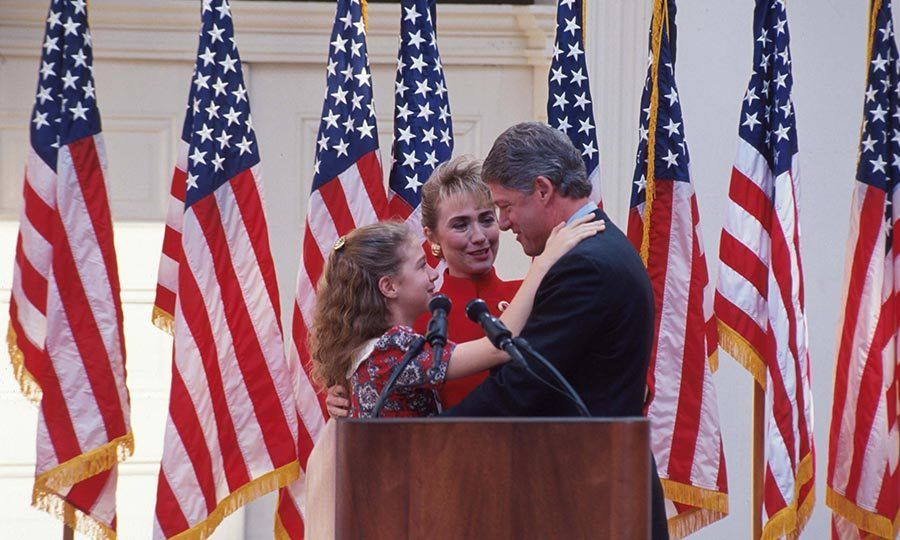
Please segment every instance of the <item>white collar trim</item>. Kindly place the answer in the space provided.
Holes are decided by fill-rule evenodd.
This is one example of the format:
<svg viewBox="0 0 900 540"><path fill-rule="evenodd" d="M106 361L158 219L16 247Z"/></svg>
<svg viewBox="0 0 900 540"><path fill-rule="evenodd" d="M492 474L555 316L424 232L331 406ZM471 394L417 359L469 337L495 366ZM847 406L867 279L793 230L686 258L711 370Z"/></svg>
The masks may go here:
<svg viewBox="0 0 900 540"><path fill-rule="evenodd" d="M345 377L349 380L359 367L368 357L372 353L379 338L373 338L364 343L359 350L359 351L351 364Z"/></svg>

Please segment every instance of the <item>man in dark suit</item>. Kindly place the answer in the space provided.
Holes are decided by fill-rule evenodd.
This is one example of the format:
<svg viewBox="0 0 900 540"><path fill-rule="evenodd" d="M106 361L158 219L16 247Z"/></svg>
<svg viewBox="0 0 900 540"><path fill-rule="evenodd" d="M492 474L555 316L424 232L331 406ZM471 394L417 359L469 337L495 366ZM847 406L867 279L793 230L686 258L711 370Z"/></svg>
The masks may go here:
<svg viewBox="0 0 900 540"><path fill-rule="evenodd" d="M540 255L554 226L593 212L598 218L606 220L606 232L587 238L560 259L545 276L536 294L532 312L521 334L536 350L549 359L580 395L593 417L641 416L654 327L654 300L650 280L639 256L620 229L589 199L591 189L580 154L565 135L545 124L532 122L512 126L498 137L483 164L482 176L490 188L499 213L499 228L513 232L527 255ZM515 363L508 363L492 371L491 375L459 404L445 413L452 416L570 416L578 414L571 401L540 383ZM668 538L661 488L654 463L652 470L652 526L654 539Z"/></svg>

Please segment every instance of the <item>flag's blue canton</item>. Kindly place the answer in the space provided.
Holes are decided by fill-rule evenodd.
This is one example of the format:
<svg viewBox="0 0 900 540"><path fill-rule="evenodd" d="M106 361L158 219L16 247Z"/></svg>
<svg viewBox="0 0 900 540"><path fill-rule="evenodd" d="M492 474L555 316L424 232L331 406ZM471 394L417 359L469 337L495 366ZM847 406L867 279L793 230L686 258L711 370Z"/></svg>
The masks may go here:
<svg viewBox="0 0 900 540"><path fill-rule="evenodd" d="M312 192L348 169L364 155L378 149L378 138L366 41L366 33L359 0L338 0L335 22L332 31L326 73L326 93L316 145L316 158Z"/></svg>
<svg viewBox="0 0 900 540"><path fill-rule="evenodd" d="M876 17L876 28L875 37L872 44L871 61L868 67L868 87L865 94L864 117L857 172L857 179L880 189L892 192L900 178L900 84L898 54L892 22L890 0L884 0Z"/></svg>
<svg viewBox="0 0 900 540"><path fill-rule="evenodd" d="M658 79L659 90L657 95L658 109L655 151L655 178L689 182L689 154L686 142L681 106L675 79L675 0L668 0L669 14L668 24L664 19L662 26L662 35L659 58ZM652 90L652 51L641 102L640 137L632 189L631 206L636 206L646 201L646 168L651 94Z"/></svg>
<svg viewBox="0 0 900 540"><path fill-rule="evenodd" d="M876 28L872 46L870 64L868 68L868 86L865 93L864 116L856 178L860 181L887 192L885 214L887 239L884 247L889 253L893 243L893 223L895 219L892 201L892 196L900 178L900 65L892 20L891 0L884 0L876 16Z"/></svg>
<svg viewBox="0 0 900 540"><path fill-rule="evenodd" d="M407 202L411 209L415 209L420 201L420 187L428 178L436 166L451 157L453 146L452 124L447 90L444 79L431 12L427 0L402 0L400 47L395 84L395 112L390 189Z"/></svg>
<svg viewBox="0 0 900 540"><path fill-rule="evenodd" d="M754 43L753 72L743 101L739 131L740 137L756 148L766 159L776 177L791 168L792 157L798 150L795 117L791 95L793 80L791 69L790 37L784 0L758 0L754 18Z"/></svg>
<svg viewBox="0 0 900 540"><path fill-rule="evenodd" d="M57 154L60 146L100 132L101 126L94 85L92 61L92 41L87 20L86 0L55 0L50 7L46 24L37 93L31 120L30 133L31 144L36 152L51 169L56 170Z"/></svg>
<svg viewBox="0 0 900 540"><path fill-rule="evenodd" d="M202 22L188 115L192 117L190 124L190 133L182 133L189 143L186 195L186 207L213 193L218 187L259 162L258 148L250 114L250 107L236 44L228 0L204 0L202 10Z"/></svg>
<svg viewBox="0 0 900 540"><path fill-rule="evenodd" d="M557 7L556 36L549 77L549 90L547 110L549 124L567 135L581 154L589 177L599 164L599 150L585 55L582 47L583 41L582 0L560 0Z"/></svg>

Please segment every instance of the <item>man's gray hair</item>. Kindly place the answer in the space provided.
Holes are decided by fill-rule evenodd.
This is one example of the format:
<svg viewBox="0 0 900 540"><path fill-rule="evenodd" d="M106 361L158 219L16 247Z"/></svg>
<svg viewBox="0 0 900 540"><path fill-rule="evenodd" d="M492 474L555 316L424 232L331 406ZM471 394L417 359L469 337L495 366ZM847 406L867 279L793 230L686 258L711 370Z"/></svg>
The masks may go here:
<svg viewBox="0 0 900 540"><path fill-rule="evenodd" d="M482 177L485 182L498 184L508 189L512 189L528 194L534 192L534 181L539 175L548 178L563 197L575 199L589 197L592 186L587 179L585 167L580 154L566 135L544 123L536 122L523 122L510 127L497 138L482 165Z"/></svg>

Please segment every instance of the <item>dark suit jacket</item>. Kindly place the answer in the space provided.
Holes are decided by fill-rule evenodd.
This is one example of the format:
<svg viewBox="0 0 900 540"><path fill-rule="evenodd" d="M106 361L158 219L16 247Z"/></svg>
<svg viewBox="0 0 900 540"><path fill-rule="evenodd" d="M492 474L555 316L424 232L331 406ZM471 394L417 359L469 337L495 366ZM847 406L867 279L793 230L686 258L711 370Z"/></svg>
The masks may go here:
<svg viewBox="0 0 900 540"><path fill-rule="evenodd" d="M601 210L595 213L608 224L605 231L583 241L564 256L550 269L537 290L531 314L521 334L536 350L549 359L580 395L593 416L616 417L641 415L654 325L654 300L650 281L639 255L624 235ZM494 370L488 379L446 414L454 416L576 416L577 411L569 400L545 386L516 364L509 362ZM532 363L537 372L546 375L540 368Z"/></svg>
<svg viewBox="0 0 900 540"><path fill-rule="evenodd" d="M650 280L638 253L623 234L602 211L598 210L595 215L606 220L606 230L581 242L557 262L549 271L538 288L531 314L521 334L536 350L551 361L578 393L593 416L600 417L641 416L654 328L654 298ZM493 370L490 376L459 404L444 413L450 416L574 416L578 413L571 401L543 385L517 364L509 362ZM662 491L655 465L651 458L652 530L654 540L668 538ZM531 361L534 370L552 381L544 370Z"/></svg>

